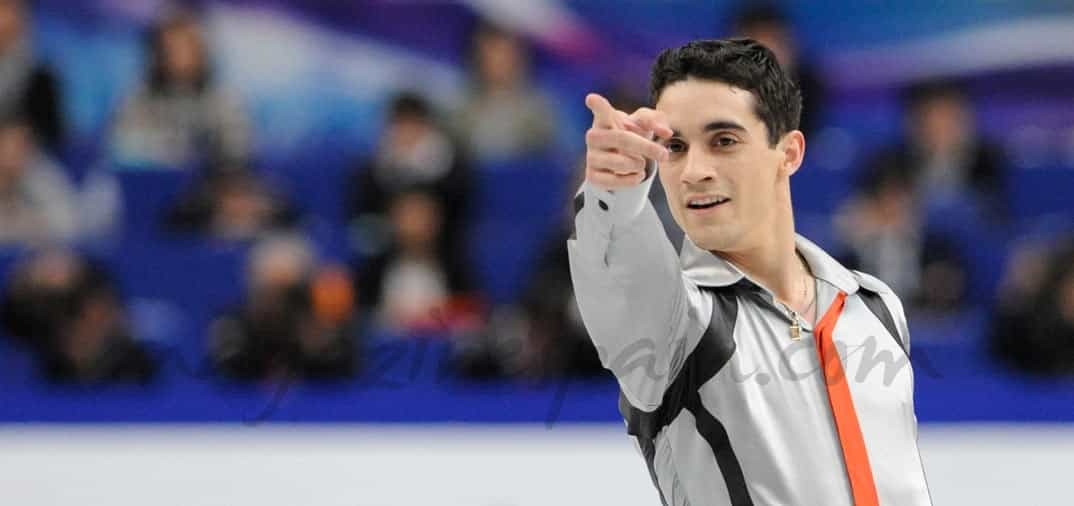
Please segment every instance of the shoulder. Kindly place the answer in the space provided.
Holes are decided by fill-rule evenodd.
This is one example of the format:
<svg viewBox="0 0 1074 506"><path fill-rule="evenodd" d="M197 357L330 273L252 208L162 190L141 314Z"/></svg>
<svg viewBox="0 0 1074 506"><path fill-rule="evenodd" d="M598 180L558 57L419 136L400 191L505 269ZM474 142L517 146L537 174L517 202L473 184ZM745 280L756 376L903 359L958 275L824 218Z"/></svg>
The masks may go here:
<svg viewBox="0 0 1074 506"><path fill-rule="evenodd" d="M880 294L890 294L894 295L894 291L884 282L878 278L870 274L856 270L851 270L852 275L861 287L872 292Z"/></svg>
<svg viewBox="0 0 1074 506"><path fill-rule="evenodd" d="M211 100L234 105L241 104L243 100L242 95L235 89L218 83L214 83L208 85L204 93Z"/></svg>
<svg viewBox="0 0 1074 506"><path fill-rule="evenodd" d="M903 305L899 297L885 282L870 274L855 270L850 271L859 284L860 290L865 292L861 298L876 312L867 299L872 298L873 300L880 299L876 302L882 302L882 307L887 310L897 331L899 339L905 350L909 353L909 331L907 319Z"/></svg>
<svg viewBox="0 0 1074 506"><path fill-rule="evenodd" d="M147 113L157 97L147 84L142 83L137 85L128 91L122 99L119 106L120 114L136 114Z"/></svg>
<svg viewBox="0 0 1074 506"><path fill-rule="evenodd" d="M26 180L32 187L66 192L72 190L72 184L62 168L56 164L56 162L44 155L40 155L30 163L33 170L27 171Z"/></svg>

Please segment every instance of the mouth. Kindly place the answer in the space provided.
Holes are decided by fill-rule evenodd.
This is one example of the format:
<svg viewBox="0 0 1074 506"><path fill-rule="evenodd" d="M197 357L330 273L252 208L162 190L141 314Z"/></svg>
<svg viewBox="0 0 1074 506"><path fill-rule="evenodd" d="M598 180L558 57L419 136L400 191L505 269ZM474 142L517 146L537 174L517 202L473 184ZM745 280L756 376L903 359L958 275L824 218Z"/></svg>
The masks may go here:
<svg viewBox="0 0 1074 506"><path fill-rule="evenodd" d="M692 198L687 201L686 208L693 210L702 210L711 209L724 204L730 202L731 198L716 196L712 196L708 197L700 197Z"/></svg>

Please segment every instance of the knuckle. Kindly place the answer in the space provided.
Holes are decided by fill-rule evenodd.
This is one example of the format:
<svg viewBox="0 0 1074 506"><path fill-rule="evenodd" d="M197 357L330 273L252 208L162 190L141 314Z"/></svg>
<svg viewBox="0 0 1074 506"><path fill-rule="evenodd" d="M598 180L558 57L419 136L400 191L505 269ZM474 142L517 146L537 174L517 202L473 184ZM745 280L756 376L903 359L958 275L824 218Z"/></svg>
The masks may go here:
<svg viewBox="0 0 1074 506"><path fill-rule="evenodd" d="M594 127L587 130L585 135L585 139L587 144L594 144L599 142L601 137L600 130Z"/></svg>
<svg viewBox="0 0 1074 506"><path fill-rule="evenodd" d="M617 184L617 178L613 174L605 172L598 172L600 171L592 173L589 177L589 180L594 183L604 186L611 186Z"/></svg>
<svg viewBox="0 0 1074 506"><path fill-rule="evenodd" d="M610 157L607 165L612 169L621 170L625 165L623 157L620 155L614 155Z"/></svg>
<svg viewBox="0 0 1074 506"><path fill-rule="evenodd" d="M599 153L590 151L591 152L587 152L586 159L586 164L587 168L594 169L599 168L601 160L600 159Z"/></svg>
<svg viewBox="0 0 1074 506"><path fill-rule="evenodd" d="M630 140L630 153L638 157L645 157L649 151L648 140L639 134L631 134L632 136Z"/></svg>
<svg viewBox="0 0 1074 506"><path fill-rule="evenodd" d="M626 148L627 138L623 135L628 132L618 131L609 131L601 138L600 146L603 147L610 148L622 151Z"/></svg>

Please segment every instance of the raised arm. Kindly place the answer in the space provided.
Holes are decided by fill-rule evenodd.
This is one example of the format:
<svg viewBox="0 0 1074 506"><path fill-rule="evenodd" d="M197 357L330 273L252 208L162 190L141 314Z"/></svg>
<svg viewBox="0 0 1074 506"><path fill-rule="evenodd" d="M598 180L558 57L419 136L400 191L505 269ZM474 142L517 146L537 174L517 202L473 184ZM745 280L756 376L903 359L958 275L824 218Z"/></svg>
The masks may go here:
<svg viewBox="0 0 1074 506"><path fill-rule="evenodd" d="M671 137L671 132L657 110L643 108L630 115L614 109L602 96L590 94L585 101L594 114L593 126L587 133L586 179L576 198L575 233L568 242L572 278L578 303L585 325L599 352L603 365L615 374L628 400L638 409L651 410L659 406L664 392L687 353L697 343L711 314L711 309L698 289L683 277L678 257L647 197L656 175L656 165L667 158L667 149L651 139Z"/></svg>

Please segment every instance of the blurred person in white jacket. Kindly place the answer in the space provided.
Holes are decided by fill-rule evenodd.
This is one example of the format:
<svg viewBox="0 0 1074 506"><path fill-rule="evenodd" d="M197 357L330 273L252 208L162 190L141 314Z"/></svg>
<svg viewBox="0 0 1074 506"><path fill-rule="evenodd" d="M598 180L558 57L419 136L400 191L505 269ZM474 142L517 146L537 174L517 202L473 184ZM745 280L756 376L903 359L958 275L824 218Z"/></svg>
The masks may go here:
<svg viewBox="0 0 1074 506"><path fill-rule="evenodd" d="M0 242L12 245L35 245L45 243L66 242L75 238L78 232L77 194L73 186L59 167L36 148L30 126L20 118L0 119Z"/></svg>

